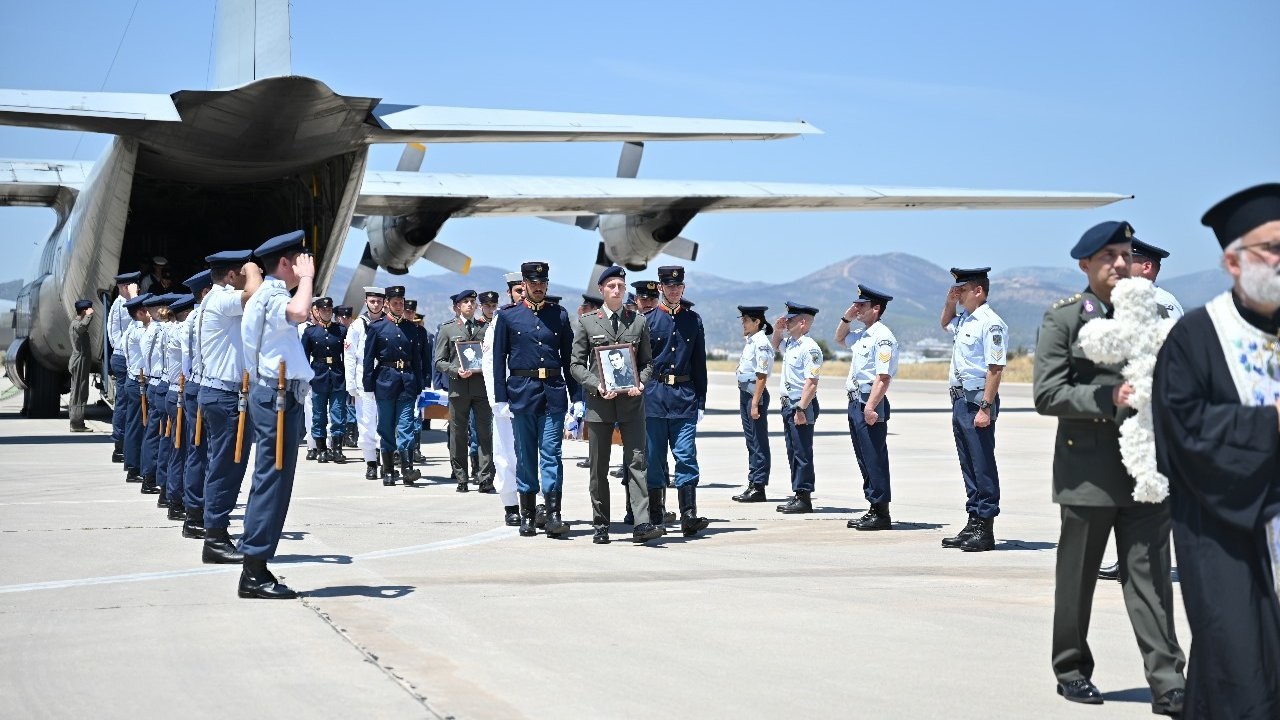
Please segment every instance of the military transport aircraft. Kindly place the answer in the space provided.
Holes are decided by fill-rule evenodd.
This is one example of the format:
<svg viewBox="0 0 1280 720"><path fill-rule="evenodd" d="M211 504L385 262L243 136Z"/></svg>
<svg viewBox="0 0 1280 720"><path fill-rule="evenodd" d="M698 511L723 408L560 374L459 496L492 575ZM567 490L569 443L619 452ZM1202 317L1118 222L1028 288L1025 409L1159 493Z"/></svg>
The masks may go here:
<svg viewBox="0 0 1280 720"><path fill-rule="evenodd" d="M443 223L453 218L492 216L557 216L602 233L600 260L639 269L666 248L688 257L692 247L679 234L696 215L707 212L977 208L1091 208L1126 198L1117 194L881 188L863 186L635 179L638 150L625 151L619 178L491 176L368 169L368 146L379 143L769 140L820 132L806 123L695 119L400 105L374 98L339 95L319 80L291 74L288 0L222 0L217 7L212 90L182 90L169 94L0 90L0 125L112 134L114 138L97 162L0 160L0 206L46 206L58 216L32 279L21 289L15 312L16 336L5 359L9 376L26 391L26 409L32 417L52 417L67 386L68 327L76 298L105 296L114 275L156 254L195 258L237 243L248 248L275 234L303 227L317 259L317 287L326 290L352 222L363 222L370 240L363 265L402 274L421 257L463 272L470 262L464 254L435 242ZM101 325L93 329L99 353L105 352Z"/></svg>

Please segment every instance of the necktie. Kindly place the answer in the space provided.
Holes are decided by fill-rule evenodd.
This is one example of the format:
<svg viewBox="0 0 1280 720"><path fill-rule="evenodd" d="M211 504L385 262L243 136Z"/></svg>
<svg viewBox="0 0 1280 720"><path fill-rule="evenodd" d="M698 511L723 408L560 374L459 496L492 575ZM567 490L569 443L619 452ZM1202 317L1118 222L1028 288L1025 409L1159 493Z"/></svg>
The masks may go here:
<svg viewBox="0 0 1280 720"><path fill-rule="evenodd" d="M613 330L615 335L619 332L619 316L617 312L612 315L612 322Z"/></svg>

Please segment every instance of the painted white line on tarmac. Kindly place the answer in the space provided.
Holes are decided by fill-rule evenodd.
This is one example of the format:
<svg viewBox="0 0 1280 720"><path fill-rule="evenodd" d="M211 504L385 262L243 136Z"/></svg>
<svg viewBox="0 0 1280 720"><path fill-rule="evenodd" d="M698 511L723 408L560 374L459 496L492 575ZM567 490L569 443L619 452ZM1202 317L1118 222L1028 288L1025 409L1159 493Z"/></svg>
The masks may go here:
<svg viewBox="0 0 1280 720"><path fill-rule="evenodd" d="M42 590L54 590L112 584L118 584L226 573L240 570L240 565L220 565L210 567L74 579L0 586L0 594L28 592ZM372 552L353 556L353 562L359 562L433 552L477 545L493 542L514 536L512 528L500 526L473 535L418 545ZM326 561L304 561L288 564L289 568L313 565L334 565Z"/></svg>

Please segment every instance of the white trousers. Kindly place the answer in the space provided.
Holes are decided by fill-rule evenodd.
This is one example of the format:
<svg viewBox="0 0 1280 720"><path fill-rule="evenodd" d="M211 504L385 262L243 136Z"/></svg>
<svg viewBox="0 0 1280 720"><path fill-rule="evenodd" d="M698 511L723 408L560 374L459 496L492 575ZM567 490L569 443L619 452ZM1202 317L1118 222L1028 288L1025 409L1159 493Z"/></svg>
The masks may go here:
<svg viewBox="0 0 1280 720"><path fill-rule="evenodd" d="M493 442L493 461L495 473L494 485L504 506L510 506L519 504L516 481L516 460L512 420L494 413Z"/></svg>
<svg viewBox="0 0 1280 720"><path fill-rule="evenodd" d="M315 439L312 435L312 415L313 411L312 398L313 394L309 388L306 392L304 403L304 432L306 445L309 450L316 449L317 445Z"/></svg>
<svg viewBox="0 0 1280 720"><path fill-rule="evenodd" d="M378 461L377 455L379 444L379 438L377 432L377 406L374 393L360 391L356 404L358 431L358 439L357 446L361 451L365 462Z"/></svg>

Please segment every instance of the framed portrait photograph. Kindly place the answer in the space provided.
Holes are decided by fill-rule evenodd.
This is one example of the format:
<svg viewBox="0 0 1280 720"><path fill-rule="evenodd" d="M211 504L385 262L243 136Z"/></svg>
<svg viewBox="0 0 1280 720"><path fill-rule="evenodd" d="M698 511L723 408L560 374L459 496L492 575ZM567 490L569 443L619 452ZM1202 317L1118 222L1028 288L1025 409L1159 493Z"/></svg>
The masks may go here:
<svg viewBox="0 0 1280 720"><path fill-rule="evenodd" d="M634 349L631 345L627 344L600 346L595 349L597 366L603 384L606 390L613 391L625 391L639 386L638 373Z"/></svg>
<svg viewBox="0 0 1280 720"><path fill-rule="evenodd" d="M483 343L479 340L456 340L455 346L459 363L462 370L479 372L482 368L483 358Z"/></svg>

